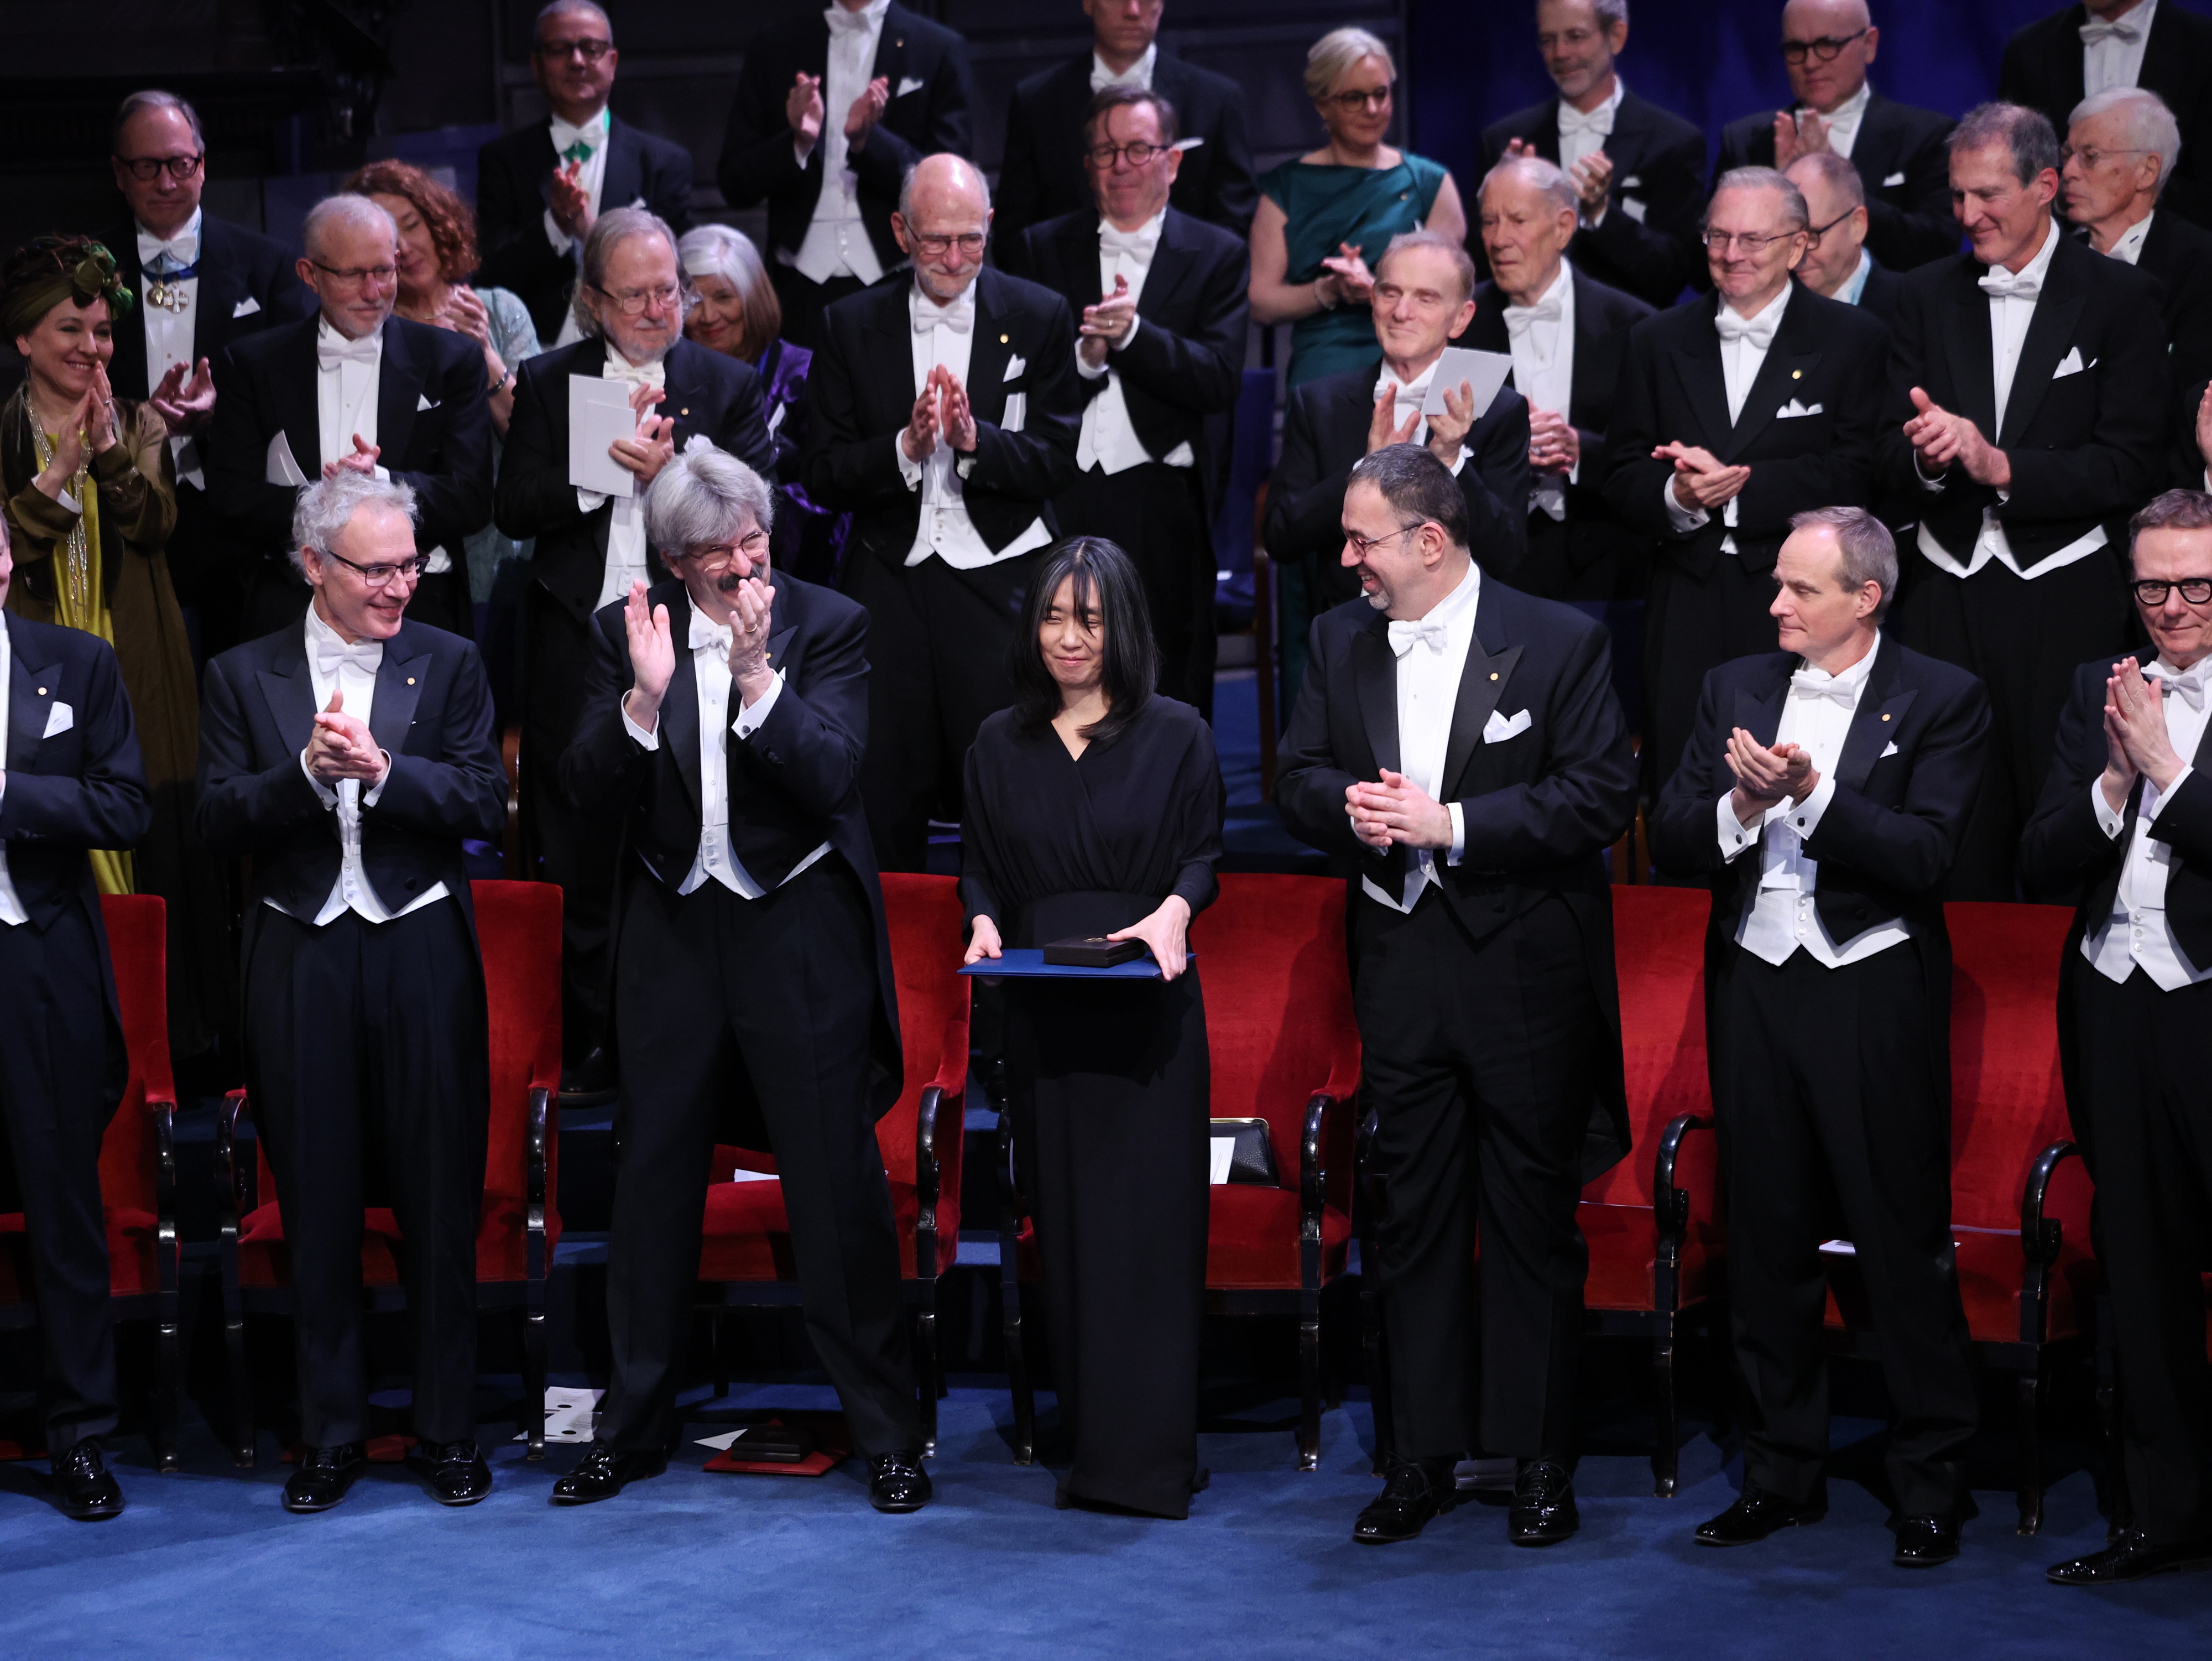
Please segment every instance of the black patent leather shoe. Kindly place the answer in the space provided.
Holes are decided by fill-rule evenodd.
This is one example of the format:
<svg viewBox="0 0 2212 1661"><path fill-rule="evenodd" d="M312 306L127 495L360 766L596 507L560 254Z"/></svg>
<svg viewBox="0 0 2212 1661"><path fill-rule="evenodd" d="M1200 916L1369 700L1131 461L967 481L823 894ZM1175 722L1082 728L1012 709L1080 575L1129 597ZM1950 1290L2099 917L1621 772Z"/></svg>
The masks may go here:
<svg viewBox="0 0 2212 1661"><path fill-rule="evenodd" d="M1563 1462L1548 1459L1521 1460L1508 1520L1509 1541L1516 1546L1542 1547L1563 1542L1578 1530L1579 1519L1568 1469Z"/></svg>
<svg viewBox="0 0 2212 1661"><path fill-rule="evenodd" d="M587 1504L615 1497L630 1482L655 1477L665 1472L667 1461L665 1451L657 1450L623 1452L605 1443L593 1441L576 1467L556 1483L550 1497L551 1504L564 1506Z"/></svg>
<svg viewBox="0 0 2212 1661"><path fill-rule="evenodd" d="M1926 1568L1940 1566L1955 1559L1960 1554L1960 1519L1955 1515L1926 1515L1908 1517L1898 1527L1893 1561L1898 1567Z"/></svg>
<svg viewBox="0 0 2212 1661"><path fill-rule="evenodd" d="M1756 1542L1784 1528L1814 1524L1826 1518L1827 1505L1824 1488L1808 1502L1796 1502L1747 1481L1740 1498L1726 1511L1699 1526L1694 1537L1698 1544L1717 1547L1731 1547Z"/></svg>
<svg viewBox="0 0 2212 1661"><path fill-rule="evenodd" d="M1416 1538L1428 1522L1459 1503L1453 1473L1455 1460L1445 1459L1395 1462L1387 1476L1383 1492L1359 1512L1352 1534L1356 1543L1395 1543Z"/></svg>
<svg viewBox="0 0 2212 1661"><path fill-rule="evenodd" d="M2137 1535L2130 1534L2105 1550L2053 1566L2046 1570L2046 1579L2054 1585L2115 1585L2136 1580L2166 1572L2212 1567L2212 1538L2154 1546Z"/></svg>
<svg viewBox="0 0 2212 1661"><path fill-rule="evenodd" d="M327 1511L340 1503L366 1468L365 1445L356 1442L332 1447L311 1449L302 1455L285 1485L283 1503L287 1511L301 1515Z"/></svg>
<svg viewBox="0 0 2212 1661"><path fill-rule="evenodd" d="M433 1496L442 1505L462 1507L479 1502L492 1491L492 1476L488 1464L473 1439L447 1444L419 1443L408 1455L408 1466L427 1480Z"/></svg>
<svg viewBox="0 0 2212 1661"><path fill-rule="evenodd" d="M105 1520L119 1515L125 1508L125 1498L114 1477L106 1469L100 1447L95 1439L86 1438L52 1460L52 1471L61 1511L74 1520Z"/></svg>
<svg viewBox="0 0 2212 1661"><path fill-rule="evenodd" d="M890 1514L906 1514L921 1510L933 1498L933 1488L919 1451L908 1450L870 1457L867 1462L870 1475L870 1502L877 1511Z"/></svg>

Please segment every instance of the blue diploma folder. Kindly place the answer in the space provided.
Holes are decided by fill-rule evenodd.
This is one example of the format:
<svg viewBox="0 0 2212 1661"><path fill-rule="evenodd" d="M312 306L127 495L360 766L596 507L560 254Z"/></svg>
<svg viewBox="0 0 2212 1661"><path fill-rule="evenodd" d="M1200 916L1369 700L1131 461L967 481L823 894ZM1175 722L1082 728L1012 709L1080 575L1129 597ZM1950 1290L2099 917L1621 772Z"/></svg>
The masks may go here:
<svg viewBox="0 0 2212 1661"><path fill-rule="evenodd" d="M1042 948L1006 948L998 959L985 958L961 969L962 975L1018 977L1060 977L1134 980L1161 979L1160 967L1150 954L1110 967L1046 964ZM1194 958L1195 953L1187 953L1187 958Z"/></svg>

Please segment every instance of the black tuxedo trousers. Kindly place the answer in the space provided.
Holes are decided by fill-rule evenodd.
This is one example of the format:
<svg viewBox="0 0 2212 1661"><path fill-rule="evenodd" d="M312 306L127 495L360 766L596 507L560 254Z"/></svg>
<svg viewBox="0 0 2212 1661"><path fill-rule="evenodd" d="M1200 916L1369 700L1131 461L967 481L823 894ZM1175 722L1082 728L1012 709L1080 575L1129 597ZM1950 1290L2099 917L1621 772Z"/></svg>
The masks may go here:
<svg viewBox="0 0 2212 1661"><path fill-rule="evenodd" d="M678 1432L674 1407L696 1281L706 1195L712 1153L728 1106L749 1089L774 1152L801 1286L805 1329L839 1396L857 1451L870 1456L921 1447L921 1430L902 1308L894 1213L868 1104L871 1025L878 998L874 926L866 895L844 859L833 852L757 900L746 900L710 879L686 897L639 872L626 891L616 952L615 1014L623 1054L619 1120L622 1151L613 1208L606 1295L614 1372L599 1435L622 1451L668 1448Z"/></svg>
<svg viewBox="0 0 2212 1661"><path fill-rule="evenodd" d="M1951 1238L1948 1103L1936 1093L1923 967L1918 949L1908 941L1850 965L1830 970L1800 949L1778 967L1732 943L1720 947L1710 1007L1713 1095L1729 1210L1731 1335L1750 1402L1744 1465L1747 1481L1802 1504L1821 1489L1828 1445L1828 1362L1822 1332L1827 1281L1819 1247L1828 1238L1849 1238L1872 1311L1894 1420L1887 1465L1899 1511L1907 1515L1952 1514L1966 1500L1962 1454L1978 1424L1978 1399ZM1839 1042L1807 1042L1823 1031Z"/></svg>
<svg viewBox="0 0 2212 1661"><path fill-rule="evenodd" d="M1571 1457L1588 1252L1575 1217L1583 1184L1581 1165L1604 1033L1574 916L1558 897L1547 897L1477 943L1431 884L1407 915L1353 894L1354 1007L1364 1053L1363 1094L1378 1116L1375 1157L1388 1185L1376 1234L1395 1451L1402 1458L1455 1457L1478 1447L1503 1456Z"/></svg>
<svg viewBox="0 0 2212 1661"><path fill-rule="evenodd" d="M2163 991L2139 969L2117 986L2085 961L2069 940L2063 968L2075 1052L2075 1128L2096 1184L2095 1250L2106 1273L2119 1356L2127 1489L2137 1526L2154 1546L2212 1536L2212 1366L2208 1366L2201 1268L2212 1232L2212 1107L2203 1088L2203 1034L2212 1028L2212 983Z"/></svg>
<svg viewBox="0 0 2212 1661"><path fill-rule="evenodd" d="M106 1074L110 1042L100 941L81 906L68 905L47 928L29 922L0 930L0 1208L23 1212L44 1353L42 1403L49 1449L58 1455L83 1439L110 1434L117 1426L114 1352L109 1306L110 1272L99 1173L100 1147L110 1117Z"/></svg>
<svg viewBox="0 0 2212 1661"><path fill-rule="evenodd" d="M273 1173L294 1274L301 1439L313 1448L365 1440L369 1429L361 1270L364 1206L390 1206L399 1227L398 1254L416 1356L411 1432L425 1442L473 1439L477 1341L476 1242L485 1171L489 1081L485 1001L478 951L459 904L447 897L379 925L348 910L320 928L269 909L253 921L245 977L248 1095Z"/></svg>

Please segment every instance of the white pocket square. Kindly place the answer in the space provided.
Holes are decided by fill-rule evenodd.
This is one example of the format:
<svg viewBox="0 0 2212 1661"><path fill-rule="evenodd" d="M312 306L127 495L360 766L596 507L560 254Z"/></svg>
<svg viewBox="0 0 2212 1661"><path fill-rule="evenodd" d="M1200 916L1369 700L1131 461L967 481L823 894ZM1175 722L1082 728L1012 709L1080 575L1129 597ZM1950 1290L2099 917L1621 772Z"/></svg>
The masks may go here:
<svg viewBox="0 0 2212 1661"><path fill-rule="evenodd" d="M2060 362L2053 374L2054 380L2084 372L2089 365L2085 365L2081 356L2078 347L2072 347Z"/></svg>
<svg viewBox="0 0 2212 1661"><path fill-rule="evenodd" d="M1026 360L1016 354L1011 359L1002 377L1002 383L1011 382L1019 378L1027 368Z"/></svg>
<svg viewBox="0 0 2212 1661"><path fill-rule="evenodd" d="M1506 741L1529 729L1533 723L1530 711L1525 709L1509 719L1493 709L1486 724L1482 737L1486 743L1493 744Z"/></svg>
<svg viewBox="0 0 2212 1661"><path fill-rule="evenodd" d="M1904 186L1907 180L1905 172L1899 171L1887 175L1882 180L1881 188L1892 188Z"/></svg>
<svg viewBox="0 0 2212 1661"><path fill-rule="evenodd" d="M1645 222L1648 210L1647 204L1625 197L1619 203L1620 209L1638 225Z"/></svg>
<svg viewBox="0 0 2212 1661"><path fill-rule="evenodd" d="M1776 417L1778 420L1815 416L1824 413L1824 404L1817 402L1807 406L1796 399L1793 399L1778 410Z"/></svg>
<svg viewBox="0 0 2212 1661"><path fill-rule="evenodd" d="M52 706L47 721L42 734L42 738L53 738L71 730L74 725L73 709L69 703L57 700Z"/></svg>
<svg viewBox="0 0 2212 1661"><path fill-rule="evenodd" d="M1619 188L1624 192L1642 187L1639 175L1631 175L1620 179Z"/></svg>
<svg viewBox="0 0 2212 1661"><path fill-rule="evenodd" d="M1005 433L1017 434L1024 430L1026 412L1026 392L1014 392L1007 395L1000 424L1000 429Z"/></svg>
<svg viewBox="0 0 2212 1661"><path fill-rule="evenodd" d="M440 407L439 403L429 399L426 393L418 396L418 403L416 408L418 412L431 411Z"/></svg>
<svg viewBox="0 0 2212 1661"><path fill-rule="evenodd" d="M923 88L926 83L921 78L912 76L905 76L901 79L894 96L902 97Z"/></svg>
<svg viewBox="0 0 2212 1661"><path fill-rule="evenodd" d="M257 300L251 295L237 302L232 315L234 319L258 313L261 309Z"/></svg>
<svg viewBox="0 0 2212 1661"><path fill-rule="evenodd" d="M1887 758L1899 753L1899 747L1895 742L1892 741L1887 745L1879 758Z"/></svg>

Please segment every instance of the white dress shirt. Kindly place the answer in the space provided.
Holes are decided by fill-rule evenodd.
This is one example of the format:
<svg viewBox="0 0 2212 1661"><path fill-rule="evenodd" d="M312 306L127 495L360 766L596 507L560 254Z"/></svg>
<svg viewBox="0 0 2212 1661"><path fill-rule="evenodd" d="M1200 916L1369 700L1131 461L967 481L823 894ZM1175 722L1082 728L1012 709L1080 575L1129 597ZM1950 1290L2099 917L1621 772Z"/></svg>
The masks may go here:
<svg viewBox="0 0 2212 1661"><path fill-rule="evenodd" d="M1385 358L1370 399L1378 400L1387 387L1394 392L1392 420L1395 427L1419 416L1442 360L1441 354L1410 381L1401 380ZM1409 441L1417 446L1425 446L1429 433L1427 419L1420 417ZM1459 475L1471 453L1463 442L1449 470L1455 478ZM1486 411L1477 410L1474 414L1478 422Z"/></svg>
<svg viewBox="0 0 2212 1661"><path fill-rule="evenodd" d="M2155 211L2154 208L2122 234L2106 252L2108 257L2131 265L2138 264Z"/></svg>
<svg viewBox="0 0 2212 1661"><path fill-rule="evenodd" d="M2079 32L2083 43L2083 83L2085 98L2112 88L2138 87L2158 0L2143 0L2141 3L2106 24L2089 17L2081 25Z"/></svg>
<svg viewBox="0 0 2212 1661"><path fill-rule="evenodd" d="M1396 655L1395 690L1401 769L1407 780L1435 799L1448 787L1443 775L1460 686L1473 637L1480 587L1480 569L1472 562L1461 584L1419 620L1389 624L1390 644ZM1410 914L1426 885L1434 880L1435 849L1409 849L1409 867L1401 893L1394 897L1370 878L1363 877L1363 889L1373 898L1395 910ZM1445 863L1458 866L1464 851L1464 823L1460 803L1448 802L1453 837Z"/></svg>
<svg viewBox="0 0 2212 1661"><path fill-rule="evenodd" d="M1155 44L1148 46L1141 57L1127 70L1117 73L1110 69L1094 49L1090 84L1094 94L1110 85L1128 85L1150 90L1158 53Z"/></svg>
<svg viewBox="0 0 2212 1661"><path fill-rule="evenodd" d="M627 598L634 580L650 581L643 513L643 487L641 484L629 497L614 497L601 587L593 610ZM665 387L665 360L656 359L643 366L630 365L611 342L606 344L603 378L659 389ZM578 487L576 493L580 509L586 514L594 513L609 496Z"/></svg>
<svg viewBox="0 0 2212 1661"><path fill-rule="evenodd" d="M1730 792L1723 793L1717 807L1717 826L1721 853L1731 864L1757 843L1761 864L1760 882L1737 926L1736 944L1777 967L1802 948L1828 969L1857 963L1911 937L1901 918L1873 925L1840 945L1830 936L1814 904L1819 862L1804 855L1803 844L1816 830L1835 794L1834 772L1880 646L1879 632L1874 644L1859 661L1835 676L1804 665L1794 673L1778 727L1776 745L1795 743L1808 752L1821 782L1802 804L1785 798L1747 826L1737 820Z"/></svg>
<svg viewBox="0 0 2212 1661"><path fill-rule="evenodd" d="M2150 835L2158 813L2193 772L2193 765L2185 765L2166 793L2144 777L2137 815L2111 916L2082 940L2081 952L2100 973L2116 983L2124 982L2138 964L2160 989L2170 991L2212 978L2212 966L2196 967L2184 955L2167 923L2165 898L2174 856L2171 845ZM2170 740L2177 755L2192 757L2198 753L2207 727L2207 680L2212 678L2212 666L2203 661L2185 673L2160 660L2146 668L2145 673L2165 686L2164 711ZM2089 788L2098 822L2108 838L2118 839L2126 828L2124 814L2112 812L2098 782Z"/></svg>
<svg viewBox="0 0 2212 1661"><path fill-rule="evenodd" d="M1532 409L1566 415L1571 404L1576 318L1571 267L1563 259L1555 279L1531 307L1507 304L1503 311L1514 368L1514 385ZM1580 462L1567 475L1540 472L1533 475L1528 507L1531 512L1542 511L1557 522L1565 518L1565 484L1578 479Z"/></svg>
<svg viewBox="0 0 2212 1661"><path fill-rule="evenodd" d="M1795 284L1786 282L1778 295L1759 312L1747 319L1739 317L1724 301L1718 302L1716 316L1728 411L1732 429L1740 421L1744 405L1777 336ZM1662 497L1670 521L1678 532L1686 533L1705 526L1711 516L1703 507L1684 508L1674 491L1672 474L1662 483ZM1723 504L1723 523L1732 529L1721 544L1722 551L1733 556L1739 551L1731 531L1738 522L1740 495Z"/></svg>
<svg viewBox="0 0 2212 1661"><path fill-rule="evenodd" d="M827 64L821 92L823 105L823 130L817 142L823 149L823 179L809 228L797 252L781 258L817 284L844 274L872 284L883 276L883 268L865 227L857 198L857 172L851 167L844 125L848 113L870 83L889 0L878 0L854 13L833 2L825 13L830 32ZM800 167L805 167L812 146L802 139L793 145Z"/></svg>
<svg viewBox="0 0 2212 1661"><path fill-rule="evenodd" d="M1625 92L1625 84L1616 73L1612 93L1604 103L1586 114L1577 110L1564 99L1559 100L1557 120L1559 155L1558 163L1562 171L1571 174L1576 164L1601 150L1611 135Z"/></svg>
<svg viewBox="0 0 2212 1661"><path fill-rule="evenodd" d="M733 721L729 708L734 681L727 663L733 635L728 625L718 625L695 606L690 614L688 641L698 700L702 824L699 847L693 865L677 890L687 897L711 879L744 898L757 899L769 891L748 873L734 855L730 831L728 734L733 732L743 744L766 721L783 688L786 675L780 670L757 703L741 708ZM622 721L630 737L646 751L658 751L659 723L649 733L633 721L623 700ZM830 849L826 839L796 864L782 880L787 882L823 858Z"/></svg>
<svg viewBox="0 0 2212 1661"><path fill-rule="evenodd" d="M395 912L387 907L366 875L362 854L362 808L375 805L388 778L392 757L386 752L386 776L364 793L361 780L342 779L334 788L316 778L307 767L306 750L301 751L300 765L325 810L335 813L342 856L339 878L311 923L322 928L349 910L372 923L383 923L412 913L450 894L442 880ZM333 690L343 691L343 712L366 724L371 720L377 675L384 651L384 642L365 640L349 647L310 605L305 617L307 660L317 710L327 709ZM282 910L272 896L265 903Z"/></svg>
<svg viewBox="0 0 2212 1661"><path fill-rule="evenodd" d="M1992 268L1980 281L1989 295L1994 385L1995 429L1983 436L1994 446L2001 433L2021 350L2061 234L2055 222L2049 223L2039 251L2015 277L2000 266ZM2020 576L2031 580L2084 559L2107 543L2106 532L2100 523L2029 571L2022 570L2011 548L2003 526L1992 509L1985 508L1975 542L1963 561L1942 545L1923 518L1917 532L1917 548L1935 565L1960 578L1976 574L1994 559ZM1945 488L1941 480L1931 481L1921 475L1923 488L1932 493ZM2009 490L2000 492L2000 502L2008 499Z"/></svg>
<svg viewBox="0 0 2212 1661"><path fill-rule="evenodd" d="M1873 265L1872 256L1863 246L1853 274L1836 296L1843 303L1856 306L1862 303L1863 294Z"/></svg>
<svg viewBox="0 0 2212 1661"><path fill-rule="evenodd" d="M1863 81L1858 90L1831 113L1822 117L1827 125L1830 147L1839 156L1850 160L1871 94L1870 82ZM1811 112L1801 105L1796 113L1801 117Z"/></svg>
<svg viewBox="0 0 2212 1661"><path fill-rule="evenodd" d="M1110 366L1111 354L1125 350L1144 324L1134 318L1127 335L1109 343L1109 361L1094 368L1078 352L1077 372L1085 380L1106 377L1107 386L1086 405L1079 436L1078 468L1087 472L1094 464L1109 477L1152 459L1132 425L1121 377ZM1139 302L1164 222L1165 208L1134 232L1121 232L1103 218L1099 222L1101 295L1111 295L1117 277L1127 278L1131 304ZM1166 465L1188 468L1195 465L1192 445L1184 441L1161 459Z"/></svg>
<svg viewBox="0 0 2212 1661"><path fill-rule="evenodd" d="M962 482L974 458L957 458L943 435L923 462L910 460L901 441L903 428L890 438L901 474L909 490L921 492L921 508L915 541L904 563L911 568L935 556L957 570L975 569L1030 551L1051 541L1050 533L1041 515L1004 548L994 553L975 526L964 503ZM951 306L940 307L910 284L908 291L914 393L918 399L933 368L942 365L968 386L975 310L974 283ZM1017 404L1023 393L1008 395L1002 429L1018 432L1024 412Z"/></svg>
<svg viewBox="0 0 2212 1661"><path fill-rule="evenodd" d="M146 350L148 395L151 394L173 365L184 364L188 380L192 368L199 277L197 273L176 280L148 273L146 287L158 282L182 304L174 308L145 301L141 308ZM196 267L200 256L204 214L197 209L187 223L173 238L161 239L140 226L136 228L137 250L142 271L165 254L179 267ZM181 434L169 439L178 480L204 490L204 475L193 436Z"/></svg>
<svg viewBox="0 0 2212 1661"><path fill-rule="evenodd" d="M577 181L594 219L599 215L611 126L611 113L605 106L593 117L580 126L571 125L556 116L550 118L550 137L559 159L556 166L563 166L580 145L586 152L582 157ZM555 252L569 257L581 272L581 243L562 228L549 207L544 211L543 228ZM583 337L572 307L563 307L561 326L547 350L573 344Z"/></svg>
<svg viewBox="0 0 2212 1661"><path fill-rule="evenodd" d="M4 749L10 709L12 675L12 641L5 613L0 613L0 802L4 802L6 783ZM14 885L8 865L5 840L0 840L0 925L20 926L28 922L28 916Z"/></svg>

